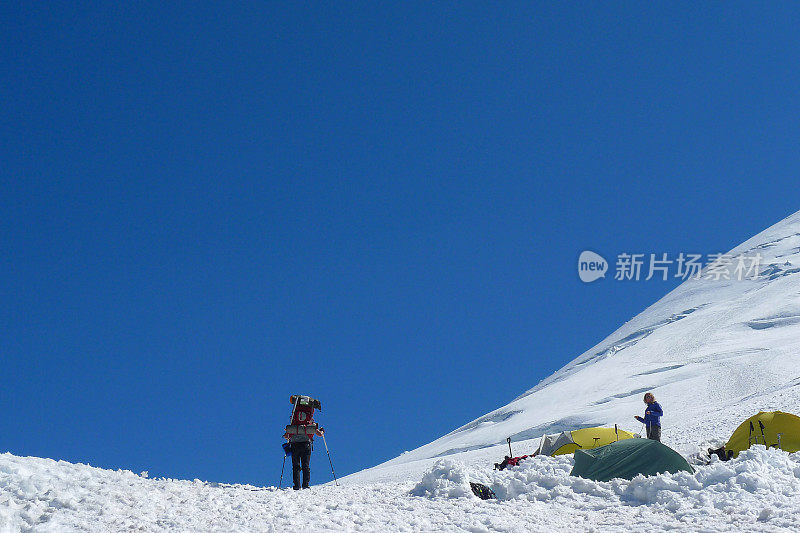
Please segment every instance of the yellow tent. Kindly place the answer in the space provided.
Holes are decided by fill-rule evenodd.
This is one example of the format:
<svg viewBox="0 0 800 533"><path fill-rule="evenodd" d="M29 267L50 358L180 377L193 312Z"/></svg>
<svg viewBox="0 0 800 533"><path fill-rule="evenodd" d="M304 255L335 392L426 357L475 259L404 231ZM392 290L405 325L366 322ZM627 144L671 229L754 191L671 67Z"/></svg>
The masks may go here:
<svg viewBox="0 0 800 533"><path fill-rule="evenodd" d="M753 444L760 444L781 449L788 452L795 452L800 450L800 417L792 414L779 411L772 412L760 412L746 420L734 431L725 447L726 452L733 452L734 458L742 451L749 448Z"/></svg>
<svg viewBox="0 0 800 533"><path fill-rule="evenodd" d="M533 455L545 454L550 456L572 454L578 449L590 449L602 446L621 440L633 438L633 434L617 428L596 427L563 432L555 435L544 435L541 440L539 448Z"/></svg>

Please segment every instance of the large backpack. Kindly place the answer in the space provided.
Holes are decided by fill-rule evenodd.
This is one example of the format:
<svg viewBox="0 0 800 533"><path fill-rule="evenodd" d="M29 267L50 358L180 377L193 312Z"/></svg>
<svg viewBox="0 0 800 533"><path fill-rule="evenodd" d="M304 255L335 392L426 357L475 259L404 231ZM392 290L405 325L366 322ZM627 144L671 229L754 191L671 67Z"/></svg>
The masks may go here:
<svg viewBox="0 0 800 533"><path fill-rule="evenodd" d="M321 402L308 396L300 395L291 395L290 400L293 406L290 421L290 425L286 425L286 433L290 435L295 434L305 434L309 436L313 436L318 426L313 420L315 408L321 410Z"/></svg>

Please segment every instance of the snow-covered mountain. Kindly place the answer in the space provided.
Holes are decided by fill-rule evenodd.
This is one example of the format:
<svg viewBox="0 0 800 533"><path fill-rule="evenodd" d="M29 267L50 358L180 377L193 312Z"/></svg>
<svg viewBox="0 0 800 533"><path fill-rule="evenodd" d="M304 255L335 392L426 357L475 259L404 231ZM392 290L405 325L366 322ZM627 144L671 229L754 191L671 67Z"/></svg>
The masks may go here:
<svg viewBox="0 0 800 533"><path fill-rule="evenodd" d="M491 465L506 453L505 438L511 436L519 454L532 452L541 434L584 426L619 424L624 429L639 431L632 417L642 412L642 392L653 391L665 409L663 441L687 455L711 443L724 442L738 423L759 410L800 410L800 211L730 251L733 269L738 257L761 256L759 276L748 280L688 280L602 341L514 401L426 445L376 467L346 477L338 487L330 484L304 491L151 478L126 471L110 471L65 462L0 454L0 533L23 531L473 531L598 531L640 529L651 531L796 531L800 529L800 454L755 446L732 461L696 465L696 471L598 483L569 475L573 456L531 458L512 469L496 472ZM480 501L470 493L470 480L486 484L496 492L498 500ZM325 458L316 453L315 468L324 469Z"/></svg>
<svg viewBox="0 0 800 533"><path fill-rule="evenodd" d="M700 279L689 279L600 342L512 402L489 413L428 444L363 473L356 474L353 479L381 479L402 464L406 466L398 471L423 469L432 459L503 444L507 436L518 442L567 429L614 424L637 433L641 428L632 416L643 413L643 392L653 391L665 411L663 440L677 448L689 448L706 440L728 436L738 423L759 410L780 409L797 412L800 395L800 211L730 250L726 268L729 281L705 269ZM736 273L737 266L750 267L755 259L759 267L757 276ZM531 450L533 443L518 447L520 454Z"/></svg>

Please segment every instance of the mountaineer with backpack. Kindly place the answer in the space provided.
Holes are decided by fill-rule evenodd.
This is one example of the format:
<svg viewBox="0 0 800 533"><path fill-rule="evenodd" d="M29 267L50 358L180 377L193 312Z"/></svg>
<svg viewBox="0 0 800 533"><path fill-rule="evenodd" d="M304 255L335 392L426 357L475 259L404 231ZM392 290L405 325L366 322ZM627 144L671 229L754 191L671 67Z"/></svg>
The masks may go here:
<svg viewBox="0 0 800 533"><path fill-rule="evenodd" d="M646 435L648 439L655 440L660 442L661 438L661 426L660 419L663 414L663 411L660 405L655 399L654 395L650 391L644 395L644 401L646 405L645 416L644 418L637 416L633 418L646 425Z"/></svg>
<svg viewBox="0 0 800 533"><path fill-rule="evenodd" d="M320 427L313 420L315 408L321 410L321 402L308 396L291 395L290 400L293 406L289 424L286 429L283 437L288 441L292 458L293 478L293 486L294 490L309 488L310 480L310 461L314 436L324 436L324 429ZM301 471L302 473L302 486L301 483Z"/></svg>

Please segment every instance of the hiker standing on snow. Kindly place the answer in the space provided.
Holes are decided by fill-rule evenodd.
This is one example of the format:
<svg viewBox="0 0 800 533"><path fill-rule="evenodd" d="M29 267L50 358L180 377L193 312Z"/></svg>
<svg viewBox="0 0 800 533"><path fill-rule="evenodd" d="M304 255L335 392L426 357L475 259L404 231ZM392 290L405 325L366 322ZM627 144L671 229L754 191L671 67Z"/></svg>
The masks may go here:
<svg viewBox="0 0 800 533"><path fill-rule="evenodd" d="M308 489L310 484L310 461L314 436L323 436L325 430L313 422L314 408L321 409L321 405L319 401L306 396L292 395L289 400L293 405L290 425L286 426L284 437L289 443L291 452L293 472L293 490ZM302 486L301 483L301 471L302 473Z"/></svg>
<svg viewBox="0 0 800 533"><path fill-rule="evenodd" d="M640 422L646 424L646 435L648 439L655 440L660 442L661 438L661 427L660 418L663 414L663 410L659 404L652 393L649 392L644 395L644 401L646 405L645 416L644 418L637 416L633 417Z"/></svg>

